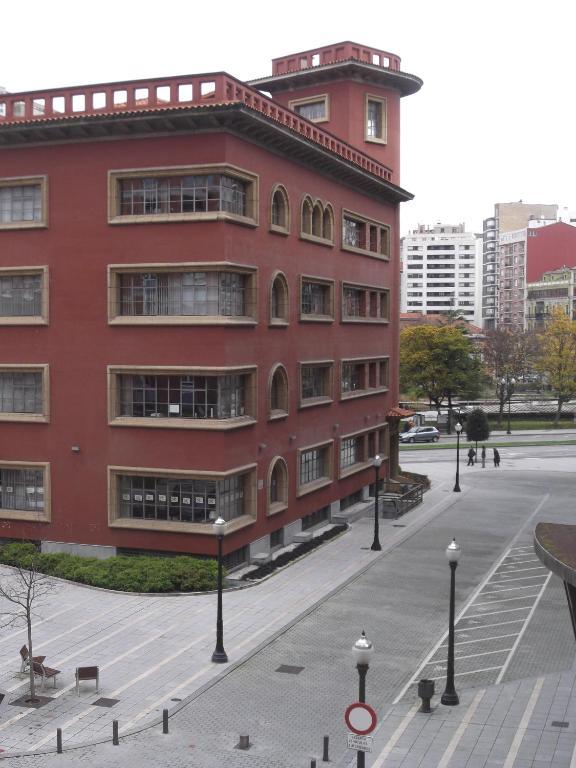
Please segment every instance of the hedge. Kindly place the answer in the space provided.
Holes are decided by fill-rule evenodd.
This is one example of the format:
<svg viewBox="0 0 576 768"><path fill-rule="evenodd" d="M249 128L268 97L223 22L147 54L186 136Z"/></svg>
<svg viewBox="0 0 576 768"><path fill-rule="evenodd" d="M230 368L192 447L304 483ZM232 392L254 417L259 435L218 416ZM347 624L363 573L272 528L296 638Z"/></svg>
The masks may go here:
<svg viewBox="0 0 576 768"><path fill-rule="evenodd" d="M129 592L147 592L152 593L206 591L216 589L217 583L217 562L212 559L203 559L186 556L163 557L141 556L117 556L104 559L85 557L63 553L40 553L34 544L15 542L7 544L0 549L0 562L8 565L29 568L32 563L36 570L45 574L87 585Z"/></svg>

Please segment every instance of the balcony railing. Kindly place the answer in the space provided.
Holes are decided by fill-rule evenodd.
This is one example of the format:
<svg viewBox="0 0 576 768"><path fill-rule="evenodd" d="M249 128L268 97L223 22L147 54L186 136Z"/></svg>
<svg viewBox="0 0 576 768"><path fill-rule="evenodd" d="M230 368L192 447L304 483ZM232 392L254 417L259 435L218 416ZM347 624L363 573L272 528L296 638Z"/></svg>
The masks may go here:
<svg viewBox="0 0 576 768"><path fill-rule="evenodd" d="M225 73L165 78L64 88L11 94L0 93L0 125L41 122L63 119L142 113L240 103L372 174L388 181L393 177L391 169L293 112Z"/></svg>
<svg viewBox="0 0 576 768"><path fill-rule="evenodd" d="M351 42L344 42L339 44L310 50L274 59L272 63L274 76L309 68L337 63L338 61L357 60L372 65L400 71L400 58L395 54L377 49L359 45Z"/></svg>

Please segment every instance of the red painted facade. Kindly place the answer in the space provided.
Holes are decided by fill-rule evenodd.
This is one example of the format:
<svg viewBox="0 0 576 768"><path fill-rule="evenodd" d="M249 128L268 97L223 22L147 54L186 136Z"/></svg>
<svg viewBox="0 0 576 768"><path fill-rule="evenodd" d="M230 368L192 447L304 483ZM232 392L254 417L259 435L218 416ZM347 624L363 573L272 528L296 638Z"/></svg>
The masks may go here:
<svg viewBox="0 0 576 768"><path fill-rule="evenodd" d="M526 282L535 282L541 279L545 272L567 266L576 266L576 227L562 222L558 222L547 226L527 230L527 249Z"/></svg>
<svg viewBox="0 0 576 768"><path fill-rule="evenodd" d="M51 521L37 521L33 514L20 520L0 509L3 537L169 552L215 553L214 538L202 532L153 528L144 519L130 529L109 525L109 466L211 473L255 464L253 520L226 535L224 552L231 553L361 489L374 481L371 466L338 480L339 437L386 423L387 412L397 404L399 282L398 203L410 196L398 187L400 87L393 89L394 71L386 69L383 87L374 66L352 61L355 68L365 67L373 81L366 85L348 78L344 69L331 75L323 66L321 87L331 94L331 124L318 127L294 116L293 128L270 113L270 99L263 108L257 91L241 84L241 95L187 104L139 104L137 90L146 84L127 84L127 101L111 110L72 110L73 88L47 94L13 94L0 103L0 187L8 179L47 178L45 228L0 228L0 268L48 266L49 317L46 325L0 324L0 365L49 365L49 420L45 423L0 420L0 464L38 462L49 464ZM229 262L256 268L256 323L252 325L116 325L108 323L109 265L194 263ZM233 430L117 426L108 422L108 366L230 368L256 365L256 422ZM225 164L257 176L256 226L228 220L202 220L116 224L109 222L109 171L206 165ZM390 357L388 391L343 401L340 397L340 360L348 358ZM341 323L341 288L343 280L390 290L389 323ZM342 249L342 209L391 227L390 260ZM333 439L332 483L298 497L298 449ZM333 360L333 402L299 409L298 364L313 360ZM334 318L330 323L300 320L300 282L302 274L334 281ZM301 202L305 195L330 203L335 214L332 245L301 239ZM388 134L385 146L364 141L364 93L377 93L388 100ZM289 415L284 419L269 421L269 374L277 362L285 366L289 383ZM268 515L269 471L272 459L282 456L288 468L288 501L286 510ZM270 283L277 270L285 275L289 290L289 324L270 326ZM270 229L271 193L278 183L286 188L290 209L289 234L278 234ZM302 93L295 87L276 96L281 106ZM48 106L53 95L66 99L63 115ZM223 123L211 131L205 122L212 116ZM239 83L220 72L213 82ZM330 136L319 129L335 134L340 143L331 151ZM112 86L94 86L90 92L111 90ZM302 94L319 90L311 83ZM43 99L41 110L28 108Z"/></svg>

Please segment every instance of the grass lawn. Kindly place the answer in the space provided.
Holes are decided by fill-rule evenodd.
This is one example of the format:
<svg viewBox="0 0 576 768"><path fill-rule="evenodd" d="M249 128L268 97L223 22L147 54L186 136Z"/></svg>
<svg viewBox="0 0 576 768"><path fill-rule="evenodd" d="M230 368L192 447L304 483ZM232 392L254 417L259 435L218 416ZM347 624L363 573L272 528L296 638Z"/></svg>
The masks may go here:
<svg viewBox="0 0 576 768"><path fill-rule="evenodd" d="M536 420L534 419L518 420L511 418L511 430L527 430L554 429L553 419L542 419ZM571 418L564 418L560 420L557 428L562 429L567 429L576 428L576 422ZM498 429L497 420L489 418L490 430ZM501 429L507 429L507 416L505 415L502 421Z"/></svg>

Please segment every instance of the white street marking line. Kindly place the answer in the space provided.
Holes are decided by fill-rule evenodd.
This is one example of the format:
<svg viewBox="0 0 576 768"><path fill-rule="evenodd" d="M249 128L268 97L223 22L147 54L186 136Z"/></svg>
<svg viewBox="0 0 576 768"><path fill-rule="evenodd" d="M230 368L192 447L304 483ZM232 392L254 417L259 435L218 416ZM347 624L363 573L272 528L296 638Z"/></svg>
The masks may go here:
<svg viewBox="0 0 576 768"><path fill-rule="evenodd" d="M482 596L501 593L503 592L514 591L529 589L532 589L539 585L528 585L524 586L515 586L517 587L499 589L488 592L484 592L480 595Z"/></svg>
<svg viewBox="0 0 576 768"><path fill-rule="evenodd" d="M520 572L525 572L529 571L542 570L547 571L547 569L543 566L537 566L539 567L535 567L523 569L516 569L512 571L496 574L499 576L507 576L509 572L510 574Z"/></svg>
<svg viewBox="0 0 576 768"><path fill-rule="evenodd" d="M482 642L488 642L492 640L502 639L512 637L516 637L518 633L512 633L499 636L494 636L486 638L481 638L473 640L461 641L456 642L455 645L456 648L462 645L475 643ZM442 645L441 648L447 648L447 645Z"/></svg>
<svg viewBox="0 0 576 768"><path fill-rule="evenodd" d="M538 678L531 695L515 735L506 759L502 768L512 768L515 761L524 736L527 730L532 713L536 705L538 697L544 682L544 678Z"/></svg>
<svg viewBox="0 0 576 768"><path fill-rule="evenodd" d="M517 565L534 562L540 562L538 558L536 556L535 558L531 558L524 560L516 560L509 563L504 564L502 567L509 568L509 569L513 568Z"/></svg>
<svg viewBox="0 0 576 768"><path fill-rule="evenodd" d="M547 574L536 574L532 576L512 578L507 578L500 581L492 581L491 583L492 585L497 584L503 584L511 582L532 579L545 578Z"/></svg>
<svg viewBox="0 0 576 768"><path fill-rule="evenodd" d="M476 694L465 713L460 723L448 745L442 757L441 761L437 764L437 768L447 768L453 754L461 739L463 734L467 727L471 723L476 710L486 691L482 690Z"/></svg>
<svg viewBox="0 0 576 768"><path fill-rule="evenodd" d="M552 573L551 572L542 587L540 593L537 598L515 642L511 653L496 681L496 684L500 683L508 667L514 652L516 649L531 619L551 577Z"/></svg>
<svg viewBox="0 0 576 768"><path fill-rule="evenodd" d="M492 624L481 625L471 627L457 628L456 627L455 632L468 632L485 629L486 628L497 627L506 625L514 623L519 623L525 621L521 617L520 619L494 623Z"/></svg>
<svg viewBox="0 0 576 768"><path fill-rule="evenodd" d="M465 618L465 615L486 585L490 581L509 553L509 548L496 562L487 575L472 594L459 613L455 621L455 625ZM419 677L420 670L424 668L437 652L439 646L443 644L447 637L448 633L447 631L434 646L418 669L416 677ZM528 525L534 517L538 514L549 498L549 494L545 494L527 519L524 525ZM519 608L502 610L477 614L480 618L490 615L528 610L528 606ZM411 684L409 681L403 688L394 700L393 705L402 699ZM517 538L521 535L520 531L517 535ZM500 667L495 667L492 669L500 669Z"/></svg>
<svg viewBox="0 0 576 768"><path fill-rule="evenodd" d="M529 610L530 606L523 606L518 608L506 609L494 611L482 611L477 614L472 614L470 618L482 618L486 616L495 615L504 613L515 612L525 610Z"/></svg>
<svg viewBox="0 0 576 768"><path fill-rule="evenodd" d="M385 760L391 752L405 731L407 727L419 709L419 705L415 704L404 717L385 745L372 764L372 768L381 768Z"/></svg>
<svg viewBox="0 0 576 768"><path fill-rule="evenodd" d="M496 604L513 601L520 600L527 600L533 598L535 598L539 595L535 594L536 595L529 595L506 598L476 603L470 607L476 608L480 606Z"/></svg>
<svg viewBox="0 0 576 768"><path fill-rule="evenodd" d="M533 545L529 544L531 545L523 545L510 548L510 551L513 551L521 549L532 549L533 547Z"/></svg>
<svg viewBox="0 0 576 768"><path fill-rule="evenodd" d="M505 649L495 650L473 654L467 655L455 656L455 661L467 659L485 655L491 655L499 653L503 653L512 650L510 647ZM438 659L430 662L427 666L437 664L443 662L443 659Z"/></svg>
<svg viewBox="0 0 576 768"><path fill-rule="evenodd" d="M466 672L455 673L455 677L459 676L463 676L481 673L501 669L501 665L497 665L492 667L475 670L466 671ZM446 676L442 675L443 676L427 678L434 680L444 680ZM409 685L413 685L419 682L419 679L414 679Z"/></svg>

